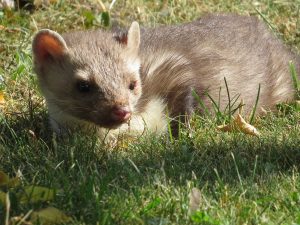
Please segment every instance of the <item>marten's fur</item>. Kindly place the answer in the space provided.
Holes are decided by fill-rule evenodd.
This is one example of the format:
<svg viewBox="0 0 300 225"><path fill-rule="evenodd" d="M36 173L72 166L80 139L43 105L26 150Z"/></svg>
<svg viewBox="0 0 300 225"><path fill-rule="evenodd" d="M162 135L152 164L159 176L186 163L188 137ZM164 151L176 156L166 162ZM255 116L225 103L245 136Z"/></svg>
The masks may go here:
<svg viewBox="0 0 300 225"><path fill-rule="evenodd" d="M179 25L165 26L154 28L144 28L140 31L138 23L134 22L127 33L121 35L108 32L102 30L75 32L62 35L50 30L41 30L35 37L33 43L34 63L40 86L46 99L53 127L56 132L81 127L88 130L92 127L103 128L127 130L128 124L123 121L116 121L112 115L113 107L120 107L131 113L130 126L131 132L143 132L146 128L153 132L161 132L165 130L166 124L165 113L172 118L189 115L194 111L202 111L192 95L193 89L198 94L208 108L212 109L212 103L206 93L216 100L220 99L220 110L224 109L229 104L224 79L226 79L231 96L239 95L244 102L244 110L249 113L255 103L257 91L260 83L261 87L258 105L258 109L263 108L272 110L278 102L287 102L293 100L295 93L289 69L290 60L295 64L298 74L300 74L300 59L269 31L267 27L255 17L232 15L209 15L193 22ZM79 90L78 85L88 85L85 91ZM176 131L176 122L172 128Z"/></svg>

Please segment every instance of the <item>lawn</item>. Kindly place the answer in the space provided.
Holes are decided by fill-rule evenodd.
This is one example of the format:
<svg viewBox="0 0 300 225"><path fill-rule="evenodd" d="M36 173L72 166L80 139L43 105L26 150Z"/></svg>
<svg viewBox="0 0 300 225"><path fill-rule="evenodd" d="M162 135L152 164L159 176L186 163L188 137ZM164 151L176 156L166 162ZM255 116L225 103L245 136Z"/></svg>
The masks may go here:
<svg viewBox="0 0 300 225"><path fill-rule="evenodd" d="M61 32L72 30L97 28L110 29L113 25L128 26L134 19L144 26L156 26L160 24L174 24L193 20L208 12L231 12L247 15L255 15L269 25L270 29L289 46L300 52L300 0L277 1L191 0L157 1L135 0L117 1L109 10L109 2L93 1L68 1L60 0L31 12L25 10L17 11L0 11L0 97L4 95L0 108L0 171L5 172L10 178L19 177L16 185L1 185L1 172L0 177L0 224L30 224L33 213L48 207L55 207L68 216L69 224L143 224L156 225L179 224L300 224L300 115L299 106L285 106L276 114L270 113L262 117L256 117L253 123L261 134L259 138L238 132L228 133L220 132L216 127L229 118L194 115L190 128L182 128L179 138L175 140L168 135L158 136L144 136L136 140L126 140L115 148L108 148L95 137L86 136L79 133L62 140L53 135L49 127L45 103L37 85L36 77L32 69L31 41L34 33L39 29L48 28ZM48 188L52 196L25 200L20 197L32 185ZM1 193L9 197L10 205L1 198ZM107 18L108 13L103 13L104 7L109 11L110 22ZM253 90L253 95L257 94L257 90ZM193 193L199 197L193 199Z"/></svg>

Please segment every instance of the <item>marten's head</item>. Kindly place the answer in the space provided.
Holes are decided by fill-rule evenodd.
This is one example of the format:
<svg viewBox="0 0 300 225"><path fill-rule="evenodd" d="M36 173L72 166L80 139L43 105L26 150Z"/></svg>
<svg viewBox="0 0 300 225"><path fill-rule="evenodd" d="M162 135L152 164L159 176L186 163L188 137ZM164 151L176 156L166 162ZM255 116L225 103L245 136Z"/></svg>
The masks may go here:
<svg viewBox="0 0 300 225"><path fill-rule="evenodd" d="M53 31L46 29L39 31L34 38L33 42L34 68L37 74L41 90L45 96L49 107L54 106L58 109L58 114L64 114L107 128L115 128L126 122L134 111L137 103L141 95L140 64L138 53L140 42L140 31L138 22L133 22L127 34L118 38L114 37L112 33L103 31L77 32L61 35Z"/></svg>

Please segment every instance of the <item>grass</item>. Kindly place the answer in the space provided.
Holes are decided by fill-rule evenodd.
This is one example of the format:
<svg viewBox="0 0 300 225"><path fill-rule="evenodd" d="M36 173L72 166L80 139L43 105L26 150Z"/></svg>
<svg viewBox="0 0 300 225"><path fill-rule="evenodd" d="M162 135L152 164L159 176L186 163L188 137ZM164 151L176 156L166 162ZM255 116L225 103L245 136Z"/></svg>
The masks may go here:
<svg viewBox="0 0 300 225"><path fill-rule="evenodd" d="M93 1L60 1L48 7L36 10L32 15L25 11L0 11L0 75L4 80L0 87L5 96L6 102L0 113L0 169L12 176L22 173L20 188L33 184L56 189L57 193L52 201L19 204L14 195L14 190L10 190L10 219L17 216L23 216L30 211L50 206L58 207L73 219L72 224L241 224L300 224L300 173L299 169L300 151L300 113L295 107L290 107L276 115L270 114L262 118L255 118L255 125L261 132L261 138L248 136L238 133L222 133L216 130L220 118L194 116L190 130L183 128L178 140L169 141L168 137L144 137L135 142L113 149L107 149L94 137L88 137L79 134L61 142L51 135L47 121L47 113L43 99L38 89L35 76L32 70L31 45L32 34L38 29L47 27L61 32L76 29L95 28L101 26L101 6ZM269 24L272 30L289 45L299 51L300 47L300 1L271 1L265 0L252 2L223 0L207 1L190 1L184 0L156 1L129 0L116 2L111 11L111 24L129 25L132 20L136 20L145 25L178 23L192 20L208 12L234 12L247 15L256 15ZM200 189L201 197L199 209L191 215L189 211L189 195L193 187ZM0 224L4 224L6 213L4 206L0 204Z"/></svg>

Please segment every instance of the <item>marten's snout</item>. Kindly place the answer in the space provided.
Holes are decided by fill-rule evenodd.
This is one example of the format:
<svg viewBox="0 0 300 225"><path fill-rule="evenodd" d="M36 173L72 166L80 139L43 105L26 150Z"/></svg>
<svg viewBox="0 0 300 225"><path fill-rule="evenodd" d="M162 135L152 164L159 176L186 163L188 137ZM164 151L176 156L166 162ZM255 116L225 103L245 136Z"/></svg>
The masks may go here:
<svg viewBox="0 0 300 225"><path fill-rule="evenodd" d="M131 116L131 112L129 108L128 107L120 106L116 106L112 108L111 114L112 118L117 122L126 122Z"/></svg>

